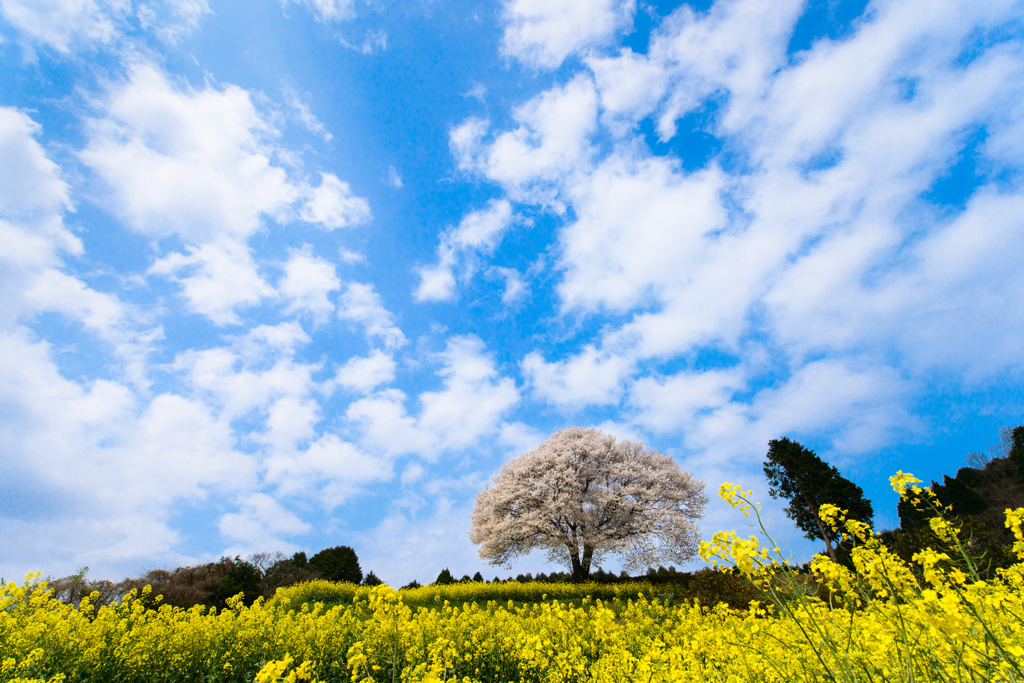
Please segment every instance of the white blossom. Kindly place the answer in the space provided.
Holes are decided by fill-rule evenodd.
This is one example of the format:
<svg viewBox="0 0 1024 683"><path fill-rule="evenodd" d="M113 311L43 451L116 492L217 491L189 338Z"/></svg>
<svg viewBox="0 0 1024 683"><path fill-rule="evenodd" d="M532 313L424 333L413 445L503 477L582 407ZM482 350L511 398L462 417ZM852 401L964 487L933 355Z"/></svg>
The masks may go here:
<svg viewBox="0 0 1024 683"><path fill-rule="evenodd" d="M583 578L608 554L619 555L628 571L672 562L683 563L695 555L700 533L694 520L701 518L708 500L704 482L695 479L672 459L638 442L617 439L594 428L573 427L556 432L535 450L516 457L505 464L484 489L477 494L470 535L472 542L481 546L479 555L494 565L508 566L512 559L543 548L551 560L568 566L576 578Z"/></svg>

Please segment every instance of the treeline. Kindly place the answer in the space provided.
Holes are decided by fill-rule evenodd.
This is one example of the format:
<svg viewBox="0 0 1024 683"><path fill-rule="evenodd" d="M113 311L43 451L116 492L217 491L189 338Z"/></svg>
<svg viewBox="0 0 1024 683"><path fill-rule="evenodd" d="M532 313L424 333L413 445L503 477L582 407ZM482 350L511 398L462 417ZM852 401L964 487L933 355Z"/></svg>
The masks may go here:
<svg viewBox="0 0 1024 683"><path fill-rule="evenodd" d="M963 548L983 579L994 578L997 570L1014 564L1013 535L1005 526L1005 510L1024 507L1024 425L1000 430L1000 441L985 454L972 453L967 456L967 466L960 468L953 477L942 474L942 483L932 480L924 503L902 499L898 505L900 527L879 533L881 542L909 565L917 552L930 548L952 557L944 565L961 565L958 544ZM810 539L824 540L827 551L834 560L851 568L851 541L822 523L818 513L823 503L832 503L845 510L848 517L872 525L873 507L859 486L844 478L835 467L823 462L814 452L787 438L771 441L764 469L774 497L788 499L790 503L785 512ZM943 514L956 528L956 539L939 537L929 523L936 513L935 503L943 508Z"/></svg>
<svg viewBox="0 0 1024 683"><path fill-rule="evenodd" d="M959 539L982 569L983 578L993 575L996 569L1008 567L1014 563L1012 548L1014 537L1005 524L1005 510L1024 507L1024 425L1001 430L999 443L986 453L970 453L967 458L967 466L960 468L954 476L942 474L942 483L933 480L929 489L959 527ZM913 554L926 547L943 550L953 557L958 555L933 532L928 522L930 516L902 500L898 507L900 528L881 533L883 542L903 559L909 561Z"/></svg>
<svg viewBox="0 0 1024 683"><path fill-rule="evenodd" d="M172 570L156 569L135 578L127 578L120 582L87 579L88 567L83 567L77 574L57 579L49 579L48 583L58 601L77 605L82 598L95 592L100 596L95 604L108 605L119 601L133 590L140 596L146 586L152 586L148 599L153 605L166 604L186 608L198 605L223 609L229 598L243 592L245 604L250 605L259 597L270 599L279 588L317 579L366 585L379 585L382 581L371 571L364 576L355 551L346 545L321 550L308 560L305 552L299 552L289 557L281 553L256 553L244 559L223 557L218 561L195 566L181 567Z"/></svg>
<svg viewBox="0 0 1024 683"><path fill-rule="evenodd" d="M649 568L644 574L633 576L624 571L617 574L605 571L600 567L590 573L588 581L607 584L623 583L643 581L654 584L663 583L686 583L694 573L678 571L673 565L667 568L660 566L656 568ZM573 583L574 579L571 573L558 571L549 573L539 573L535 575L529 572L504 579L496 576L490 580L486 580L479 571L472 576L465 575L460 579L455 579L449 569L445 567L431 585L450 585L458 583L484 582L489 583L506 583L510 582L525 583ZM416 588L422 585L416 580L402 588Z"/></svg>

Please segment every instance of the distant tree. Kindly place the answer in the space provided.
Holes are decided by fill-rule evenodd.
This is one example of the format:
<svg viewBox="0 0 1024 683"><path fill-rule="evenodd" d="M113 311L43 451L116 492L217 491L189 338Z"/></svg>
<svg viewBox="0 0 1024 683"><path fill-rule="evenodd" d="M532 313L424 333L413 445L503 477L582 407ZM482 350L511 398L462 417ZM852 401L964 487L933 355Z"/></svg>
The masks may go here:
<svg viewBox="0 0 1024 683"><path fill-rule="evenodd" d="M82 566L76 573L69 576L58 578L47 577L46 581L55 599L61 602L78 606L83 598L98 593L90 601L94 607L108 606L122 599L132 586L128 585L128 581L116 584L108 580L90 580L86 578L90 567Z"/></svg>
<svg viewBox="0 0 1024 683"><path fill-rule="evenodd" d="M478 571L473 575L472 580L474 582L483 582L484 580L483 576L482 576L481 572Z"/></svg>
<svg viewBox="0 0 1024 683"><path fill-rule="evenodd" d="M290 558L280 553L274 553L272 563L263 571L263 595L268 598L272 597L278 588L293 585L300 582L309 581L320 575L308 566L304 553L297 553Z"/></svg>
<svg viewBox="0 0 1024 683"><path fill-rule="evenodd" d="M974 520L986 528L985 538L995 545L1013 545L1013 536L1005 526L1005 510L1024 506L1024 476L1020 473L1024 462L1024 425L1015 427L1006 427L1000 430L1000 441L985 453L969 453L966 459L969 466L960 468L953 477L944 474L942 483L932 482L931 489L942 506L951 510L953 516L962 521ZM918 511L910 501L901 500L897 507L902 530L909 532L928 525L928 521L934 513L928 509ZM994 557L1010 551L994 551L990 553ZM912 534L904 538L914 539L927 537Z"/></svg>
<svg viewBox="0 0 1024 683"><path fill-rule="evenodd" d="M787 438L770 441L764 468L770 487L769 493L774 498L784 498L790 501L785 512L805 534L806 538L824 540L832 561L839 561L832 545L840 539L840 534L831 530L819 519L819 509L822 504L830 503L846 510L849 518L871 524L873 511L870 501L864 498L862 488L841 476L837 469L821 460L814 452Z"/></svg>
<svg viewBox="0 0 1024 683"><path fill-rule="evenodd" d="M913 562L914 555L927 548L946 554L950 558L939 565L944 569L954 566L968 572L960 554L961 547L965 551L981 578L987 580L995 577L999 569L1007 568L1016 562L1011 545L997 540L986 525L972 517L956 519L955 531L960 548L950 540L936 534L928 524L919 524L911 528L902 528L880 532L879 538L886 547L898 555L916 573L921 574L920 566Z"/></svg>
<svg viewBox="0 0 1024 683"><path fill-rule="evenodd" d="M695 521L702 516L708 499L704 492L705 485L680 468L673 459L633 441L621 441L596 429L575 427L557 432L534 450L512 459L499 470L486 489L477 494L469 538L481 547L478 554L492 564L507 567L514 558L542 548L551 560L569 568L577 581L586 579L602 558L613 553L623 557L627 567L642 567L666 560L685 562L695 555L699 534Z"/></svg>
<svg viewBox="0 0 1024 683"><path fill-rule="evenodd" d="M359 584L362 580L362 573L355 550L347 546L338 546L322 550L308 560L308 565L315 570L325 579L332 581Z"/></svg>
<svg viewBox="0 0 1024 683"><path fill-rule="evenodd" d="M410 589L420 588L421 584L417 581L413 580L401 588L401 590Z"/></svg>
<svg viewBox="0 0 1024 683"><path fill-rule="evenodd" d="M233 559L229 558L222 558L219 562L221 575L217 591L217 606L223 608L226 604L228 599L243 592L243 603L250 606L261 594L262 575L257 566L237 556Z"/></svg>
<svg viewBox="0 0 1024 683"><path fill-rule="evenodd" d="M1007 455L1008 459L1013 465L1016 471L1019 483L1024 484L1024 425L1014 427L1011 433L1011 440L1012 444Z"/></svg>
<svg viewBox="0 0 1024 683"><path fill-rule="evenodd" d="M371 587L383 584L383 582L371 569L364 577L362 581L362 585Z"/></svg>
<svg viewBox="0 0 1024 683"><path fill-rule="evenodd" d="M449 569L447 567L441 571L438 576L434 583L437 585L447 585L454 584L455 580Z"/></svg>
<svg viewBox="0 0 1024 683"><path fill-rule="evenodd" d="M932 483L931 489L937 496L944 507L952 508L951 513L958 516L981 514L989 508L989 504L982 495L972 488L981 484L981 472L973 468L965 467L958 470L957 475L952 478L947 475L943 474L943 484Z"/></svg>

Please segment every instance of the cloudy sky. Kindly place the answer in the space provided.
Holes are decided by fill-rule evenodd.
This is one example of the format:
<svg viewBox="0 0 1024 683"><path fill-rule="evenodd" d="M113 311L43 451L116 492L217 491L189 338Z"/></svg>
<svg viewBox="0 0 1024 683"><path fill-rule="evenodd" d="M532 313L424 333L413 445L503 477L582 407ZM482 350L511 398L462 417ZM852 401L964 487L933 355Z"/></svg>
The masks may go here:
<svg viewBox="0 0 1024 683"><path fill-rule="evenodd" d="M0 575L67 574L86 564L102 579L265 550L290 553L346 544L390 584L430 580L440 571L509 573L481 564L466 534L474 495L501 464L566 425L594 426L656 447L715 488L727 478L766 493L760 468L769 439L787 435L813 448L866 490L881 528L898 524L887 477L898 469L937 479L998 440L999 428L1024 422L1024 4L1008 0L721 0L648 4L640 0L252 0L0 0ZM743 523L714 503L701 527L706 534ZM777 526L801 559L815 549L776 513ZM539 556L515 564L511 572L549 570Z"/></svg>

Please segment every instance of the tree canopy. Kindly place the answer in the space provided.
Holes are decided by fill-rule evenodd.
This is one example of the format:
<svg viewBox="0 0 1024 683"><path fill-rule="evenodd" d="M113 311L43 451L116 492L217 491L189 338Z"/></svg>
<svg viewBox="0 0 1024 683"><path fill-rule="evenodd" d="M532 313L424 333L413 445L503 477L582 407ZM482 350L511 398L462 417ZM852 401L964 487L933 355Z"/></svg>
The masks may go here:
<svg viewBox="0 0 1024 683"><path fill-rule="evenodd" d="M862 489L839 473L838 469L825 462L812 451L785 437L770 441L764 468L770 487L769 493L774 498L784 498L790 501L784 512L809 539L823 540L832 559L837 559L833 545L841 536L823 524L819 517L819 509L822 504L830 503L846 510L849 518L871 524L873 517L873 510L870 501L864 498Z"/></svg>
<svg viewBox="0 0 1024 683"><path fill-rule="evenodd" d="M953 477L943 474L941 484L933 480L930 488L940 503L962 521L970 518L984 526L994 543L1013 544L1013 536L1005 526L1004 510L1024 506L1024 425L1000 429L1000 442L988 450L989 454L971 453L967 459L969 466L960 468ZM898 509L902 530L913 531L922 525L927 527L928 512L915 509L911 503L901 500Z"/></svg>
<svg viewBox="0 0 1024 683"><path fill-rule="evenodd" d="M331 581L348 582L359 584L363 577L356 553L350 546L337 546L322 550L309 559L308 566L320 573L323 578Z"/></svg>
<svg viewBox="0 0 1024 683"><path fill-rule="evenodd" d="M536 449L512 459L499 470L487 488L477 494L469 538L480 547L479 555L494 565L508 566L513 559L539 549L546 551L549 559L571 569L574 579L584 580L603 557L610 554L621 555L627 568L638 569L671 562L685 562L695 554L699 536L696 520L702 517L707 501L704 482L695 479L672 459L640 443L618 439L595 428L574 427L556 432Z"/></svg>

